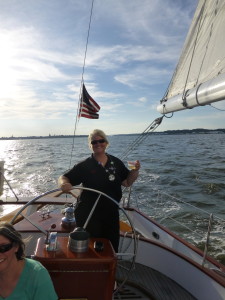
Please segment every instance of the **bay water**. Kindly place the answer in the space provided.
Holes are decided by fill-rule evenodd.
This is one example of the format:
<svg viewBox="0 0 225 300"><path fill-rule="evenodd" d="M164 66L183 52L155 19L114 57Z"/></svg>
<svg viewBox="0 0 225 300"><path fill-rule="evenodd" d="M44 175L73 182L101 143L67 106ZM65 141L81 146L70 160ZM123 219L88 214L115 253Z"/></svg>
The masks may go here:
<svg viewBox="0 0 225 300"><path fill-rule="evenodd" d="M125 156L126 151L139 137L135 135L118 135L108 136L110 144L107 152L120 158L122 157L126 165L127 161L139 159L141 163L141 168L139 177L132 187L133 194L132 201L138 206L140 210L169 228L176 233L200 248L204 248L209 217L213 213L213 226L211 234L210 253L223 263L225 263L225 180L225 134L193 134L149 134L146 139ZM57 181L58 177L78 162L92 154L87 142L87 137L78 137L72 138L66 137L58 138L52 138L0 140L0 161L4 161L5 177L18 197L34 197L38 195L57 188ZM4 201L11 198L13 193L5 182L3 193L0 197ZM0 215L5 212L0 211Z"/></svg>

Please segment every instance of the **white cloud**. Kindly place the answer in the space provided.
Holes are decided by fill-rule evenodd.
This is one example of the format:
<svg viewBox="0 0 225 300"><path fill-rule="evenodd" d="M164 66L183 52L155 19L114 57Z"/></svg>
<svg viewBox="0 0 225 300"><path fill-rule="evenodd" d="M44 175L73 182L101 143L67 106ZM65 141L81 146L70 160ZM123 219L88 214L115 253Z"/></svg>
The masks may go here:
<svg viewBox="0 0 225 300"><path fill-rule="evenodd" d="M146 97L142 97L137 100L140 101L142 103L148 102L147 101Z"/></svg>
<svg viewBox="0 0 225 300"><path fill-rule="evenodd" d="M131 70L133 71L131 73L129 70L129 72L118 74L115 76L115 80L119 82L132 88L137 87L140 83L143 84L151 85L158 84L163 82L167 82L168 78L168 76L172 74L169 70L165 69L148 66L140 66Z"/></svg>
<svg viewBox="0 0 225 300"><path fill-rule="evenodd" d="M0 95L0 117L5 120L25 119L29 120L48 119L56 119L66 124L69 116L76 114L82 75L89 93L100 104L102 119L108 122L107 117L112 118L126 114L128 103L130 111L135 105L134 112L149 103L149 94L157 95L158 87L162 82L165 86L172 74L172 70L176 63L190 19L190 8L195 0L182 1L178 0L131 0L127 1L115 0L95 0L85 66L83 75L83 68L90 9L91 5L90 1L68 1L66 6L62 0L45 0L31 1L28 5L26 0L15 1L14 6L5 1L0 10L0 80L1 84ZM122 124L122 120L117 120L118 124Z"/></svg>

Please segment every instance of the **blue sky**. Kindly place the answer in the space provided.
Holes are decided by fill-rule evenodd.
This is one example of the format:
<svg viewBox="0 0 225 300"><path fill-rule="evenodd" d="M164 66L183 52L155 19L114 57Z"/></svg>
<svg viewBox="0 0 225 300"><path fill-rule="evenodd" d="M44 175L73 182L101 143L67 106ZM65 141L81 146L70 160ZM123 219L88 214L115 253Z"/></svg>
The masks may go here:
<svg viewBox="0 0 225 300"><path fill-rule="evenodd" d="M76 128L76 134L88 134L93 128L101 128L108 134L131 133L140 133L156 118L160 116L155 107L163 96L168 85L178 60L197 2L196 0L95 0L84 72L84 82L89 93L101 107L99 120L80 119ZM57 134L73 134L76 119L90 14L92 0L0 0L0 136L23 136ZM165 119L157 131L174 129L211 128L224 128L224 113L207 106L191 110L175 113L172 119Z"/></svg>

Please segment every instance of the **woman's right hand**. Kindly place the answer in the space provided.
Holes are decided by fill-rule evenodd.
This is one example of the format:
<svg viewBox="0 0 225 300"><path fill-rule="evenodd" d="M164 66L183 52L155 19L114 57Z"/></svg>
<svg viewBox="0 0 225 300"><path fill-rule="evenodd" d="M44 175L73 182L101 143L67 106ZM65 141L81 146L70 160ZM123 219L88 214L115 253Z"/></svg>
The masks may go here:
<svg viewBox="0 0 225 300"><path fill-rule="evenodd" d="M72 190L73 186L72 187L71 183L67 183L69 182L65 183L62 183L60 187L63 192L67 193Z"/></svg>

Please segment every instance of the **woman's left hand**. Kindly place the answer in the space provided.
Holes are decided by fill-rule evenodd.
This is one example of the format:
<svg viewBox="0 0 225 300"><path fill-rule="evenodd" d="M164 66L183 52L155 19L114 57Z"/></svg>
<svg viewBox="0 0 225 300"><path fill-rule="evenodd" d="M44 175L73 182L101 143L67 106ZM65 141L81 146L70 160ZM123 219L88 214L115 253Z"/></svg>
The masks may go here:
<svg viewBox="0 0 225 300"><path fill-rule="evenodd" d="M135 165L135 169L133 170L139 171L140 167L140 161L138 160L136 160Z"/></svg>
<svg viewBox="0 0 225 300"><path fill-rule="evenodd" d="M138 160L136 160L134 166L134 167L136 167L131 170L130 171L128 175L127 179L122 182L122 185L126 187L130 187L137 178L139 173L138 170L139 172L140 166L140 161Z"/></svg>

